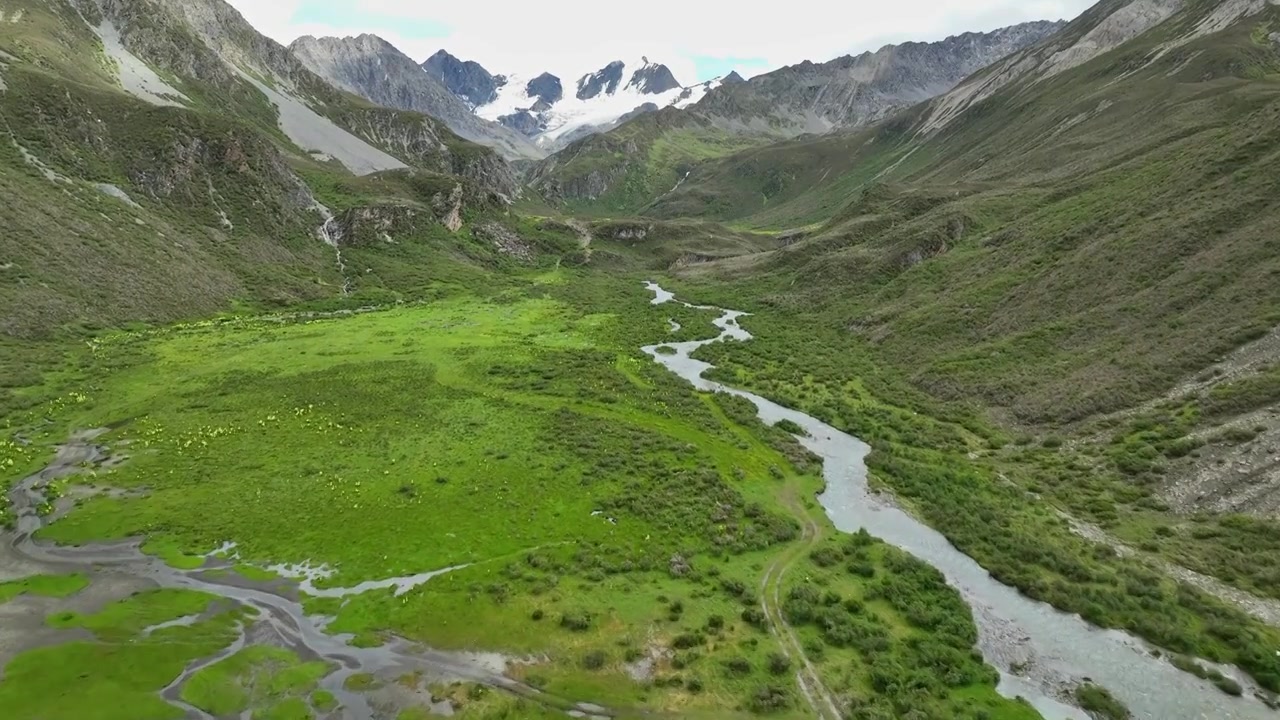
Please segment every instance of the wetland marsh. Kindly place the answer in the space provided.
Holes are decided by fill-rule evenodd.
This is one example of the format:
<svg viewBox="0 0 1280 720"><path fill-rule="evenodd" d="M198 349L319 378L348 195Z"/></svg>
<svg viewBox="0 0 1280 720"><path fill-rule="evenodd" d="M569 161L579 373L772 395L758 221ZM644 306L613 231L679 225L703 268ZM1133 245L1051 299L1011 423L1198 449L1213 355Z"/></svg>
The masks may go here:
<svg viewBox="0 0 1280 720"><path fill-rule="evenodd" d="M808 636L802 648L782 614L780 588L795 589L790 569L833 533L814 498L823 487L818 460L787 433L764 425L728 395L700 393L638 351L632 338L707 338L726 325L714 308L655 308L637 285L550 277L492 298L460 297L357 314L235 318L101 337L57 379L75 389L21 429L29 443L7 445L9 466L32 470L11 494L12 548L29 570L18 605L2 604L23 630L9 646L0 692L49 718L75 717L110 694L157 717L393 717L447 707L465 717L520 717L569 711L625 716L639 711L722 718L726 713L796 716L843 713L854 697L871 710L905 703L963 717L1035 717L1031 707L996 695L997 674L971 653L973 622L941 576L926 576L915 592L952 600L961 652L932 660L957 666L952 681L905 695L873 684L849 637L828 638L833 661L818 660L824 640ZM82 654L144 652L145 678L128 682L88 663L89 684L55 704L18 681L54 662L86 667ZM901 629L876 641L910 660L916 620L892 605L875 604L870 621ZM860 594L923 566L906 556L890 562L878 554L864 560L872 575L841 580Z"/></svg>

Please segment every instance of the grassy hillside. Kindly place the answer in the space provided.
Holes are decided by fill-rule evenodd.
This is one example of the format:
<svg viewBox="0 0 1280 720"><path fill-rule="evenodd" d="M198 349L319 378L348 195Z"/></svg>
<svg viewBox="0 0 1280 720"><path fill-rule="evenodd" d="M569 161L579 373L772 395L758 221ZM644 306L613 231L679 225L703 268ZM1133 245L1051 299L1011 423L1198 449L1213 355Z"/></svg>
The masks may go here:
<svg viewBox="0 0 1280 720"><path fill-rule="evenodd" d="M576 214L632 214L642 210L655 199L676 189L697 163L768 142L768 136L726 131L695 113L668 108L639 116L606 133L591 135L573 143L563 150L535 165L529 176L529 186L544 198Z"/></svg>
<svg viewBox="0 0 1280 720"><path fill-rule="evenodd" d="M103 19L64 2L10 4L0 30L0 183L5 197L0 217L8 231L0 239L0 300L7 309L0 327L0 359L6 369L6 407L34 402L19 389L38 382L38 357L60 341L131 323L159 324L217 314L335 301L353 304L420 293L440 282L454 283L495 268L538 264L544 255L579 252L575 233L549 234L506 214L504 196L515 192L510 169L489 150L461 140L424 116L378 108L317 83L310 91L336 122L405 159L413 167L357 177L335 162L294 145L277 125L277 108L200 40L190 26L148 2L113 5L116 21L127 29L125 41L149 60L157 78L183 96L182 102L140 98L120 85L125 67L109 56L89 23ZM471 226L481 221L505 223L531 250L516 259L490 236L472 235ZM350 230L349 249L329 246L319 233L329 210L338 215L334 231ZM271 57L245 51L262 63ZM251 50L257 40L240 38Z"/></svg>

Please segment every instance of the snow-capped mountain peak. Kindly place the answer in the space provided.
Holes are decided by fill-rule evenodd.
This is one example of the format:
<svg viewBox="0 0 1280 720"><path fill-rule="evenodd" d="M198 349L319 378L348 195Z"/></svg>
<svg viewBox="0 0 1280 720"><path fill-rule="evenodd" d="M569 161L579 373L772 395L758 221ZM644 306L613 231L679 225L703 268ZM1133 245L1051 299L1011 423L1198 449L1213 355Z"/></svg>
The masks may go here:
<svg viewBox="0 0 1280 720"><path fill-rule="evenodd" d="M495 88L489 100L475 105L475 113L483 118L500 122L532 138L540 145L553 147L590 132L611 127L622 119L651 109L672 106L685 107L694 103L721 82L719 78L687 87L682 86L668 67L643 56L635 61L614 60L596 70L579 75L569 88L560 76L545 72L529 79L518 74L493 75ZM479 73L466 73L473 81L450 90L474 100L477 96L474 79ZM456 67L479 68L473 63L462 63L448 55ZM430 64L436 74L443 74L438 59ZM455 71L454 76L461 78L463 73ZM448 56L441 51L435 58ZM488 86L482 82L483 89L487 94Z"/></svg>

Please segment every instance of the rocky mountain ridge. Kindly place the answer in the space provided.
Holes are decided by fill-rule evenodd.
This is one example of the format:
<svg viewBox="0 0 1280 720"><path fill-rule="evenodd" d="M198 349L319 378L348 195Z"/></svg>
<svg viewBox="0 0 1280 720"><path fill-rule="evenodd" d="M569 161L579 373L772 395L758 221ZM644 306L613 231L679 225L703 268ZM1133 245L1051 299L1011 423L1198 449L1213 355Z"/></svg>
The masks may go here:
<svg viewBox="0 0 1280 720"><path fill-rule="evenodd" d="M609 201L611 211L637 211L680 188L697 163L730 152L802 135L854 130L881 121L908 107L947 92L975 72L1009 54L1036 44L1065 27L1061 22L1032 22L983 33L967 33L932 43L906 43L822 63L806 62L745 80L735 73L705 86L668 106L680 110L655 118L637 117L608 131L621 137L576 137L562 149L541 162L529 173L530 185L545 198L560 203ZM669 149L660 155L650 153L656 146ZM680 143L663 143L663 139L681 137Z"/></svg>
<svg viewBox="0 0 1280 720"><path fill-rule="evenodd" d="M616 60L574 79L565 79L547 71L530 79L517 75L493 74L475 61L463 61L442 49L422 65L427 72L442 79L450 91L470 104L476 114L519 132L544 149L555 150L591 133L604 132L631 118L654 109L690 106L720 84L720 78L688 86L683 86L667 66L644 57L632 62ZM733 72L727 81L742 80Z"/></svg>
<svg viewBox="0 0 1280 720"><path fill-rule="evenodd" d="M442 121L463 138L492 147L509 159L536 158L544 154L519 134L476 116L468 105L414 61L377 35L366 34L356 37L334 38L301 37L290 44L289 51L306 68L335 86L381 106L423 113Z"/></svg>
<svg viewBox="0 0 1280 720"><path fill-rule="evenodd" d="M888 117L902 109L947 92L974 73L1015 52L1046 39L1063 28L1066 22L1040 21L1020 24L991 31L966 33L935 42L912 42L885 46L876 51L842 57L823 63L806 62L770 72L707 94L694 108L729 129L762 131L782 137L862 127Z"/></svg>
<svg viewBox="0 0 1280 720"><path fill-rule="evenodd" d="M472 108L492 102L497 96L497 89L507 81L501 76L494 76L478 63L473 61L462 61L442 49L422 63L421 68L451 92L466 101Z"/></svg>

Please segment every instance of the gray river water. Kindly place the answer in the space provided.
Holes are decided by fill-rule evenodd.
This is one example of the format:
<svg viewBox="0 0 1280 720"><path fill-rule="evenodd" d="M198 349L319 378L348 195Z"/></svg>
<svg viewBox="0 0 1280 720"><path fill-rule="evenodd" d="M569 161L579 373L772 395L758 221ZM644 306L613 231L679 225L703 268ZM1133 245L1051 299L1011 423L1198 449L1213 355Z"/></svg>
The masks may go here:
<svg viewBox="0 0 1280 720"><path fill-rule="evenodd" d="M1088 717L1081 711L1063 702L1069 689L1086 678L1104 687L1129 707L1135 717L1156 720L1219 720L1274 719L1280 715L1253 698L1231 698L1211 683L1183 672L1152 654L1153 647L1127 633L1102 629L1025 596L992 578L979 564L952 546L941 534L901 510L888 497L869 491L865 459L871 450L867 444L808 415L782 406L762 397L703 378L712 366L689 356L708 343L751 340L752 336L738 324L744 312L688 305L722 313L714 322L722 333L706 340L653 345L642 348L652 358L702 391L727 393L750 400L758 409L760 419L771 425L786 419L805 429L801 444L822 458L827 490L818 498L835 526L846 533L862 529L938 568L971 606L979 631L979 650L1001 672L1000 692L1009 697L1023 696L1049 720ZM676 301L673 294L650 282L655 305ZM1241 671L1226 668L1246 689L1253 685Z"/></svg>

